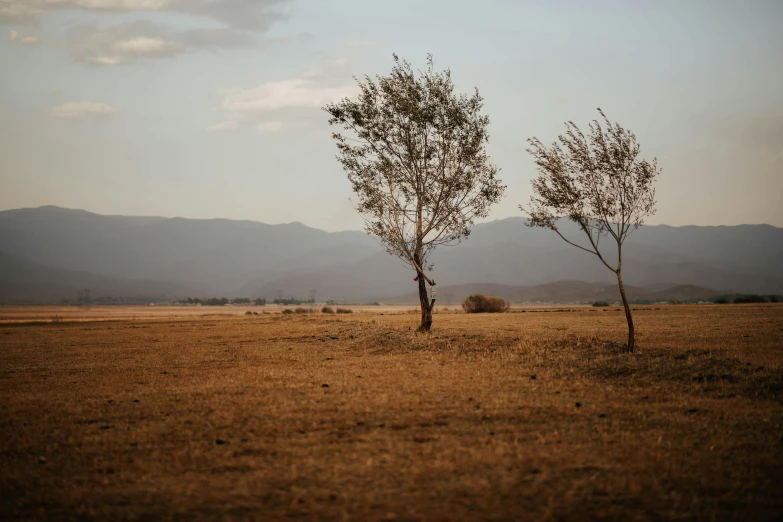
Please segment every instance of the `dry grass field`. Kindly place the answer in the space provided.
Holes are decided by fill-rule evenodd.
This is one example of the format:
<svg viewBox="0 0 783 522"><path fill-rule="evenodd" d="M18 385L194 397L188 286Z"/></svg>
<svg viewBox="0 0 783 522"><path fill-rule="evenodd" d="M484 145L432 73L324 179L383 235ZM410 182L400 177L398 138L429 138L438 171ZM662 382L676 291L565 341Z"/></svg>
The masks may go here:
<svg viewBox="0 0 783 522"><path fill-rule="evenodd" d="M206 311L97 310L69 316L64 310L1 309L0 340L0 519L11 520L526 520L782 520L783 504L783 305L635 306L640 354L624 355L615 342L624 340L625 322L620 308L525 309L496 315L436 314L432 335L415 335L417 316L398 309L340 316L314 315L204 315Z"/></svg>

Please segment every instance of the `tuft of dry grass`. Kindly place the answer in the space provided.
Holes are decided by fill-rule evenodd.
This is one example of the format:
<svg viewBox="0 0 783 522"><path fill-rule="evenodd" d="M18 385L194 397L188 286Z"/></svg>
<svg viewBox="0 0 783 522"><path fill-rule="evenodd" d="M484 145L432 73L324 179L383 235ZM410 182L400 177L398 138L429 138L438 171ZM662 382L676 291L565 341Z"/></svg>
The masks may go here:
<svg viewBox="0 0 783 522"><path fill-rule="evenodd" d="M515 310L503 315L438 314L431 335L416 334L417 315L384 310L343 315L318 314L198 315L96 321L8 323L0 325L0 519L125 519L498 520L780 520L783 508L783 304L705 306L637 307L638 355L622 353L625 325L623 312L585 307Z"/></svg>

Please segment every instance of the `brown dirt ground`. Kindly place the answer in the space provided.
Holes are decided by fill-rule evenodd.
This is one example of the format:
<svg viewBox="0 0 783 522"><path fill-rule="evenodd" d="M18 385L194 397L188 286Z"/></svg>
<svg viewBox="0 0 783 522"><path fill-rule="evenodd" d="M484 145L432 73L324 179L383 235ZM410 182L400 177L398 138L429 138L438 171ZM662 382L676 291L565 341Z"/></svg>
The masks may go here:
<svg viewBox="0 0 783 522"><path fill-rule="evenodd" d="M748 520L782 520L783 511L783 305L636 306L639 354L626 356L614 342L624 339L624 317L619 308L530 309L495 315L437 314L431 336L415 335L416 315L398 310L340 316L280 314L170 317L161 312L153 317L120 320L84 312L79 321L21 323L19 317L0 326L0 519L173 520Z"/></svg>

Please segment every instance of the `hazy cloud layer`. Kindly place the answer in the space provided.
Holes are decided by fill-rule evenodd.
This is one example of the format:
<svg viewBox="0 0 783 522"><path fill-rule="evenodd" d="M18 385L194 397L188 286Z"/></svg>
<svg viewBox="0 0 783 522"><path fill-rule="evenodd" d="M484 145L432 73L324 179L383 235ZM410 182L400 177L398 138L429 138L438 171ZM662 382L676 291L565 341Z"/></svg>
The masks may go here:
<svg viewBox="0 0 783 522"><path fill-rule="evenodd" d="M50 109L50 114L53 118L64 119L89 119L106 117L121 111L117 108L113 107L103 103L91 101L81 101L79 102L67 102L58 105Z"/></svg>
<svg viewBox="0 0 783 522"><path fill-rule="evenodd" d="M266 31L271 25L285 16L280 8L290 0L0 0L0 24L16 26L34 24L40 17L57 10L71 9L94 13L97 18L89 22L79 24L71 28L64 40L48 42L69 52L75 60L98 66L113 66L141 60L166 58L199 48L226 49L260 47L263 43L260 34ZM177 30L149 19L109 26L99 23L102 14L144 12L151 14L166 12L199 17L209 20L221 27ZM39 37L12 30L8 41L30 45L42 42Z"/></svg>
<svg viewBox="0 0 783 522"><path fill-rule="evenodd" d="M32 4L18 0L0 0L0 24L5 25L25 25L30 24L35 21L37 16L44 11Z"/></svg>
<svg viewBox="0 0 783 522"><path fill-rule="evenodd" d="M274 22L285 16L278 8L290 0L0 0L0 23L11 25L29 24L35 22L40 15L56 10L71 9L109 13L117 13L138 11L183 13L208 18L231 27L255 31L264 31Z"/></svg>
<svg viewBox="0 0 783 522"><path fill-rule="evenodd" d="M110 27L101 27L95 22L78 25L71 29L65 41L60 44L62 48L68 50L74 59L96 65L118 65L146 59L156 59L172 57L186 52L201 49L220 49L259 48L281 41L260 37L254 33L230 28L200 29L177 31L167 26L149 21L138 21Z"/></svg>
<svg viewBox="0 0 783 522"><path fill-rule="evenodd" d="M161 58L173 56L184 51L185 47L182 43L173 41L166 27L146 21L140 21L108 28L101 28L94 22L77 26L72 29L63 45L76 60L88 62L97 65L116 65L143 58Z"/></svg>

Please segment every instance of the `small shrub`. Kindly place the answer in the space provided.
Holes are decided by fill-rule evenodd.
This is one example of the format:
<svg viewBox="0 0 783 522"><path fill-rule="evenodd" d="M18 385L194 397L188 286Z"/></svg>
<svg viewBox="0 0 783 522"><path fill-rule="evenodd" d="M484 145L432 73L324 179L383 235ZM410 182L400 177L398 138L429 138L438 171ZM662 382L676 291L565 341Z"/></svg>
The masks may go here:
<svg viewBox="0 0 783 522"><path fill-rule="evenodd" d="M594 307L605 307L609 306L609 303L606 301L596 301L592 303L593 308Z"/></svg>
<svg viewBox="0 0 783 522"><path fill-rule="evenodd" d="M510 305L507 301L499 297L485 296L481 294L473 294L465 299L462 304L463 309L468 313L501 313L507 311Z"/></svg>
<svg viewBox="0 0 783 522"><path fill-rule="evenodd" d="M305 314L310 313L310 310L306 308L300 307L298 307L293 311L297 314Z"/></svg>
<svg viewBox="0 0 783 522"><path fill-rule="evenodd" d="M249 311L246 311L245 314L246 315L248 316L253 315L253 312Z"/></svg>
<svg viewBox="0 0 783 522"><path fill-rule="evenodd" d="M281 312L284 314L291 314L294 312L290 309L285 309Z"/></svg>
<svg viewBox="0 0 783 522"><path fill-rule="evenodd" d="M328 306L324 306L321 310L322 313L327 314L334 314L334 310L330 307Z"/></svg>
<svg viewBox="0 0 783 522"><path fill-rule="evenodd" d="M341 308L337 308L336 311L337 314L349 314L353 313L353 310L351 309Z"/></svg>

